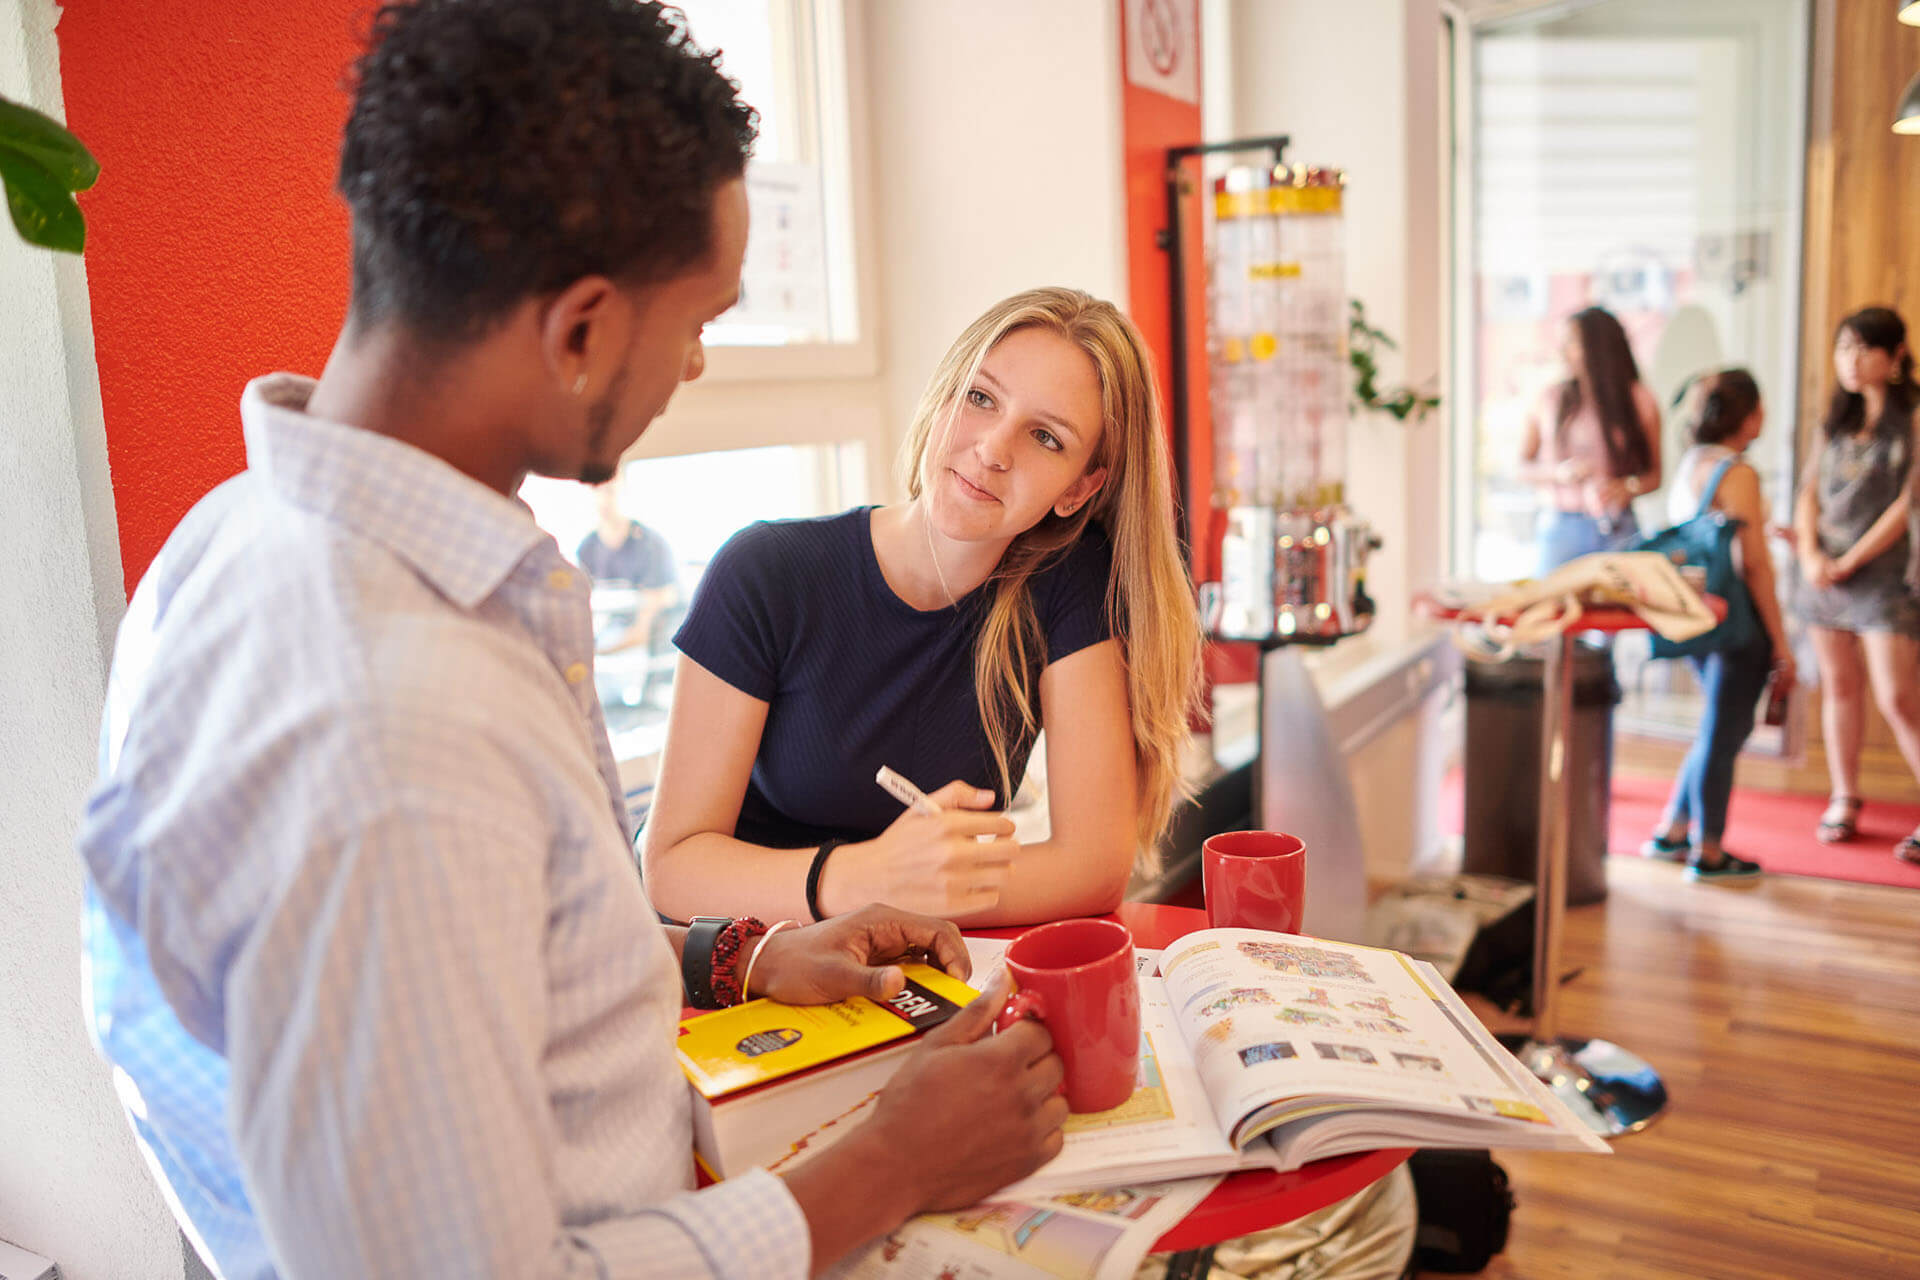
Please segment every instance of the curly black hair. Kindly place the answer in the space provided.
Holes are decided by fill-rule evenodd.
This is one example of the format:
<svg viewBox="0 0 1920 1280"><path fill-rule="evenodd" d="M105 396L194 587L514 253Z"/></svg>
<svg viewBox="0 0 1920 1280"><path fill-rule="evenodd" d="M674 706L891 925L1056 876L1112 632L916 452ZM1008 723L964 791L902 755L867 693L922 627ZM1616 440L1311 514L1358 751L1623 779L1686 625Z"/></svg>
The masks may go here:
<svg viewBox="0 0 1920 1280"><path fill-rule="evenodd" d="M352 314L357 325L398 322L423 338L452 342L476 336L527 297L556 292L589 273L640 285L672 277L702 261L710 249L712 197L718 185L742 174L757 131L757 117L712 55L693 45L680 11L642 0L416 0L382 5L373 20L368 48L354 66L353 103L343 142L337 188L352 210Z"/></svg>

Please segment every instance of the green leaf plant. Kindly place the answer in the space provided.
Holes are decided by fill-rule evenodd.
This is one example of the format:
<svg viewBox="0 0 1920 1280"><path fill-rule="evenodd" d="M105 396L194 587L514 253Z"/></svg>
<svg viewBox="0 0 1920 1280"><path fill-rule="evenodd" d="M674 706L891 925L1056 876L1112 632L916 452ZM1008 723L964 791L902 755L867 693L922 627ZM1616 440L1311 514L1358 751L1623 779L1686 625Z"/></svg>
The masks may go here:
<svg viewBox="0 0 1920 1280"><path fill-rule="evenodd" d="M86 231L85 218L72 193L92 187L101 169L86 147L55 119L0 97L0 176L13 224L26 243L79 255L84 250Z"/></svg>
<svg viewBox="0 0 1920 1280"><path fill-rule="evenodd" d="M1417 424L1441 404L1440 397L1404 385L1390 388L1382 387L1380 369L1376 354L1380 350L1397 350L1397 345L1388 334L1369 325L1362 301L1350 298L1348 359L1354 374L1354 394L1357 412L1360 408L1385 411L1404 424Z"/></svg>

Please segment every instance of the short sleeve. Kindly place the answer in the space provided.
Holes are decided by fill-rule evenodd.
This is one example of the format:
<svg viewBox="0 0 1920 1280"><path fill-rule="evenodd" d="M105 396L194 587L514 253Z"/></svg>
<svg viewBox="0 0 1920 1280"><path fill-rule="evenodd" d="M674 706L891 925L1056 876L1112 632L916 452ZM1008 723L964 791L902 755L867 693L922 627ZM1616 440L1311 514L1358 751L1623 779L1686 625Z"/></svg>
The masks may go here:
<svg viewBox="0 0 1920 1280"><path fill-rule="evenodd" d="M1112 637L1113 632L1106 604L1113 559L1112 547L1103 529L1091 523L1077 544L1056 564L1044 572L1034 585L1035 609L1046 638L1048 665Z"/></svg>
<svg viewBox="0 0 1920 1280"><path fill-rule="evenodd" d="M787 638L793 634L791 599L781 587L779 544L773 526L762 522L737 532L716 554L701 577L685 620L674 637L675 646L687 657L737 689L763 701L771 701L777 689Z"/></svg>

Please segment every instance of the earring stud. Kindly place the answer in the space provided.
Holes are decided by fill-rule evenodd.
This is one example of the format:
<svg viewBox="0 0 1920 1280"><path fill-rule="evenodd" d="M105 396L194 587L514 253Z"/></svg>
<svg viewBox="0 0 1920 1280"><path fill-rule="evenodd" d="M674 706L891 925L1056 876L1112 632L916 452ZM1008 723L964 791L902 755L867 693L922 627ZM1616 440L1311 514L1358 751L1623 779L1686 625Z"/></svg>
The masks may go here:
<svg viewBox="0 0 1920 1280"><path fill-rule="evenodd" d="M588 375L582 371L576 378L572 386L572 394L578 396L582 394L587 386Z"/></svg>

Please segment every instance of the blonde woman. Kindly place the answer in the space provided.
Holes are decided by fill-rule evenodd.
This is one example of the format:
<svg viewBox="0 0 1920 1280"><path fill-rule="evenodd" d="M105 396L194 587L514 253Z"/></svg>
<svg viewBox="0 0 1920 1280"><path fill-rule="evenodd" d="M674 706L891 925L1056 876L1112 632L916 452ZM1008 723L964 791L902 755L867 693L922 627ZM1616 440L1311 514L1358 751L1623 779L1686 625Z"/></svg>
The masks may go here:
<svg viewBox="0 0 1920 1280"><path fill-rule="evenodd" d="M660 910L679 919L715 913L805 920L839 915L877 901L987 927L1104 912L1119 904L1136 854L1159 836L1179 788L1178 759L1197 694L1201 635L1189 581L1174 538L1166 448L1147 355L1137 330L1114 306L1076 291L1049 287L1019 294L992 307L953 343L922 397L905 451L909 501L820 519L757 523L734 537L708 567L676 642L682 653L660 777L641 847L648 892ZM1050 831L1045 841L1019 844L1003 811L1045 727ZM930 792L939 813L906 810L873 781L886 765Z"/></svg>

